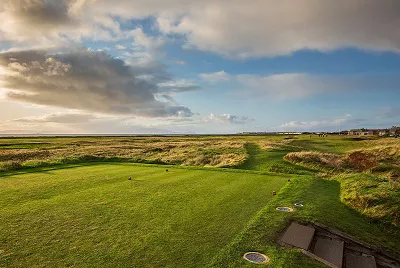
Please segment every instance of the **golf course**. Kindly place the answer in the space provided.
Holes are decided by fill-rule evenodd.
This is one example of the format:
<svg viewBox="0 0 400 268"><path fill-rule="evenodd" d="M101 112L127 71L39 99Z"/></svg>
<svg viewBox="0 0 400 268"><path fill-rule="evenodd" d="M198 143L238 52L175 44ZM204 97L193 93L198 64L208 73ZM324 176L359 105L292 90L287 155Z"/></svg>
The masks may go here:
<svg viewBox="0 0 400 268"><path fill-rule="evenodd" d="M286 249L276 243L277 238L292 220L304 222L318 222L381 248L395 257L400 257L400 231L398 214L400 209L399 176L399 140L394 138L376 138L354 139L336 136L322 138L303 135L297 137L277 136L259 137L251 136L151 137L66 137L0 138L0 267L247 267L256 266L242 259L243 254L250 251L262 252L270 258L270 267L325 267L323 264L305 256L297 249ZM275 207L291 207L293 212L278 211ZM294 207L300 201L304 206Z"/></svg>

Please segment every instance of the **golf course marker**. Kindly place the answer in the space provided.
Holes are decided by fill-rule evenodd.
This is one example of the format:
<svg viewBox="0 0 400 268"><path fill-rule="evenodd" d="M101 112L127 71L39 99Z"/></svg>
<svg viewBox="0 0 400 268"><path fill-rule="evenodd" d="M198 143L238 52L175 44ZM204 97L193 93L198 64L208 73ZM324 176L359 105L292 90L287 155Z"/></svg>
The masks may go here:
<svg viewBox="0 0 400 268"><path fill-rule="evenodd" d="M301 203L295 203L294 205L298 207L302 207L305 206Z"/></svg>
<svg viewBox="0 0 400 268"><path fill-rule="evenodd" d="M270 261L269 257L268 257L265 255L258 252L248 252L243 255L243 257L244 259L250 262L258 264L267 263Z"/></svg>

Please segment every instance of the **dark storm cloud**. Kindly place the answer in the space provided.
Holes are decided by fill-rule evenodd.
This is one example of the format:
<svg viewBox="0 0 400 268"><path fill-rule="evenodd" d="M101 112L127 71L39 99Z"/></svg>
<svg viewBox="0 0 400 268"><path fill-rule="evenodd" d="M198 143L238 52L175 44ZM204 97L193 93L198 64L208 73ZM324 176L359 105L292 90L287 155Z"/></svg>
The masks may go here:
<svg viewBox="0 0 400 268"><path fill-rule="evenodd" d="M156 64L148 64L132 66L119 59L115 59L103 52L96 52L80 49L57 53L50 53L43 51L17 51L0 53L0 64L6 72L2 79L3 86L12 91L7 94L9 98L16 100L39 104L96 112L114 114L131 114L143 116L191 116L192 113L189 108L157 100L156 96L161 93L166 94L175 92L173 88L168 89L162 88L157 84L168 82L170 78L163 66Z"/></svg>

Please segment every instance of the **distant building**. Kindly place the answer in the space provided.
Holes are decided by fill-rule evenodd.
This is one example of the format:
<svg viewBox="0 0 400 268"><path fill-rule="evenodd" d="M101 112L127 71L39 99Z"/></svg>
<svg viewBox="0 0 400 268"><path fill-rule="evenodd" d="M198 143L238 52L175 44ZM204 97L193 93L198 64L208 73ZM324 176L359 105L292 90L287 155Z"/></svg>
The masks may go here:
<svg viewBox="0 0 400 268"><path fill-rule="evenodd" d="M393 126L389 131L389 135L393 137L397 137L400 136L400 127L397 126Z"/></svg>
<svg viewBox="0 0 400 268"><path fill-rule="evenodd" d="M362 130L360 129L353 129L349 131L348 134L349 135L361 135L362 134Z"/></svg>
<svg viewBox="0 0 400 268"><path fill-rule="evenodd" d="M368 135L378 135L378 130L374 129L370 129L366 132L368 132Z"/></svg>
<svg viewBox="0 0 400 268"><path fill-rule="evenodd" d="M381 129L378 131L378 135L382 137L383 136L385 136L389 135L389 130L387 129Z"/></svg>

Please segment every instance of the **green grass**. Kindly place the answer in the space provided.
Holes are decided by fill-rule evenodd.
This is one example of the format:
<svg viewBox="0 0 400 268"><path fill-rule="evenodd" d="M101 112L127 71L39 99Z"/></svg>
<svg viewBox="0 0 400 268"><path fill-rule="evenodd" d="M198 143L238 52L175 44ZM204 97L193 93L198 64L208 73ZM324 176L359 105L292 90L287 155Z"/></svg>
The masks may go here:
<svg viewBox="0 0 400 268"><path fill-rule="evenodd" d="M387 249L395 256L400 257L400 228L390 222L391 218L377 220L372 217L386 208L398 210L400 199L396 178L388 179L367 173L335 174L325 179L317 178L322 169L302 166L282 159L288 152L311 151L345 154L352 150L385 143L385 139L373 141L336 136L322 137L303 135L288 139L283 136L179 137L96 137L0 139L0 152L5 158L15 150L28 149L34 153L47 149L67 150L59 158L29 159L15 171L0 172L0 267L232 267L253 266L243 261L242 256L246 251L260 251L271 257L271 267L323 267L318 263L305 257L297 250L283 249L275 243L278 235L291 220L316 221L345 232L367 242ZM179 166L123 163L123 161L134 161L146 163L164 163L158 154L171 158L170 164L184 160L193 165L207 161L191 161L193 157L210 158L224 156L221 162L235 169L192 166L188 167ZM306 204L291 214L275 211L276 206L292 206L296 201ZM234 156L243 156L244 161L228 162ZM387 165L380 172L394 171L392 166ZM120 162L88 163L95 160ZM143 152L130 153L147 145ZM280 190L274 199L270 192ZM53 164L51 168L39 167Z"/></svg>
<svg viewBox="0 0 400 268"><path fill-rule="evenodd" d="M340 200L340 183L332 180L325 180L308 177L303 177L293 180L280 190L276 198L269 202L232 242L215 256L210 266L217 267L242 267L253 266L242 260L242 255L248 251L258 251L268 255L271 259L271 267L326 267L302 255L299 250L295 249L290 250L281 248L276 242L278 236L292 219L303 222L317 221L333 228L339 229L366 242L382 246L396 256L400 257L400 250L396 241L400 241L400 230L396 228L383 228L378 224L373 223L367 218L344 204ZM293 213L281 212L276 210L276 206L288 206L295 209ZM304 203L304 207L293 207L296 202Z"/></svg>
<svg viewBox="0 0 400 268"><path fill-rule="evenodd" d="M362 148L366 146L366 142L370 140L376 139L372 137L360 138L349 138L346 136L338 136L320 137L313 135L310 139L308 134L299 136L291 142L291 146L298 146L302 150L306 150L333 153L345 153L346 151L358 149Z"/></svg>
<svg viewBox="0 0 400 268"><path fill-rule="evenodd" d="M283 157L290 151L286 149L281 149L263 150L259 148L259 146L253 143L249 143L245 145L249 155L248 159L242 164L235 168L249 170L268 171L280 173L295 174L311 174L316 172L311 169L297 165L295 165L289 162L284 160Z"/></svg>
<svg viewBox="0 0 400 268"><path fill-rule="evenodd" d="M272 197L271 192L279 190L287 180L281 176L269 176L244 172L222 172L168 167L169 172L165 172L165 167L128 164L100 164L60 169L38 170L31 173L17 174L0 177L0 250L4 250L0 257L0 267L192 267L200 267L205 265L243 229L247 223Z"/></svg>

